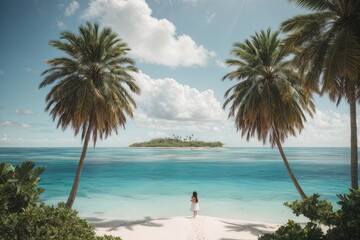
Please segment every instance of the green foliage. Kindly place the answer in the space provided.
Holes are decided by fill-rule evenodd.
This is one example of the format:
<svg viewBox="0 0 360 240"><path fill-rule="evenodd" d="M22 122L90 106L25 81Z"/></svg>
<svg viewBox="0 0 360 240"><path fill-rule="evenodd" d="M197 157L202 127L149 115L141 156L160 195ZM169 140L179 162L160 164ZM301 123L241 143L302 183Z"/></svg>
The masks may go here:
<svg viewBox="0 0 360 240"><path fill-rule="evenodd" d="M334 240L360 240L360 190L355 190L351 189L349 194L345 195L338 195L340 201L336 202L341 206L341 209L336 212L336 217L333 222L335 227L331 228L328 232L329 239Z"/></svg>
<svg viewBox="0 0 360 240"><path fill-rule="evenodd" d="M315 224L311 222L307 223L305 227L303 228L297 223L291 220L289 220L287 224L280 227L275 233L267 234L264 235L257 239L262 240L323 240L325 239L321 229Z"/></svg>
<svg viewBox="0 0 360 240"><path fill-rule="evenodd" d="M228 117L234 117L236 128L248 142L252 137L256 137L265 144L268 140L272 147L278 145L276 141L284 142L289 135L296 136L296 132L300 132L304 126L306 112L310 117L315 112L315 108L312 96L307 94L303 86L304 76L289 61L289 56L287 52L283 50L283 45L278 32L274 32L268 29L256 33L252 36L242 42L236 42L231 50L233 57L225 62L232 70L223 77L223 80L227 79L232 80L236 83L224 93L225 101L222 108L230 107Z"/></svg>
<svg viewBox="0 0 360 240"><path fill-rule="evenodd" d="M290 203L288 202L284 203L284 205L292 209L293 213L297 215L295 216L303 215L309 219L313 222L317 221L326 225L331 225L333 222L335 215L332 204L324 200L319 200L320 195L316 194L313 194L313 195L306 198L301 201L297 200Z"/></svg>
<svg viewBox="0 0 360 240"><path fill-rule="evenodd" d="M22 211L30 205L35 204L38 199L40 194L45 190L41 188L37 188L40 180L39 176L45 169L45 167L39 167L35 168L35 164L29 161L25 161L14 168L11 164L0 163L0 214L9 213L14 213Z"/></svg>
<svg viewBox="0 0 360 240"><path fill-rule="evenodd" d="M54 120L58 117L58 127L65 129L70 126L76 135L82 131L81 138L85 139L88 129L91 134L94 146L98 138L105 139L111 134L113 129L116 133L120 127L125 127L126 115L132 118L136 104L131 93L140 94L140 89L130 73L137 71L134 60L128 57L129 47L109 28L101 28L96 24L87 23L80 26L78 33L74 33L66 31L61 33L60 40L50 40L50 45L62 52L62 56L50 59L45 62L50 66L42 74L44 78L38 88L52 86L46 98L47 105L45 110L50 112Z"/></svg>
<svg viewBox="0 0 360 240"><path fill-rule="evenodd" d="M59 203L57 207L52 206L48 206L43 203L38 201L39 195L45 190L37 187L40 180L39 176L46 168L40 167L35 168L35 164L29 161L25 161L14 168L11 164L0 163L0 240L46 240L50 239L59 240L121 240L121 238L107 235L103 236L95 236L95 232L93 227L83 219L79 218L76 211L66 208L64 203Z"/></svg>
<svg viewBox="0 0 360 240"><path fill-rule="evenodd" d="M220 142L208 142L193 140L191 138L182 140L178 137L174 137L176 138L159 138L153 139L147 142L135 143L130 145L130 147L207 147L212 148L219 147L223 147L224 144Z"/></svg>
<svg viewBox="0 0 360 240"><path fill-rule="evenodd" d="M8 215L1 215L0 233L1 239L8 240L26 239L29 240L46 240L50 239L61 240L66 239L77 240L77 239L81 240L85 239L88 240L93 239L102 240L121 240L120 238L111 236L101 237L95 236L94 228L85 220L78 217L76 211L66 208L64 203L59 203L57 207L51 206L47 206L42 203L38 206L29 206L25 211L18 213L12 213Z"/></svg>
<svg viewBox="0 0 360 240"><path fill-rule="evenodd" d="M350 193L343 195L337 195L341 201L336 202L340 205L340 209L334 212L331 203L323 200L319 200L319 195L315 194L301 201L296 200L296 201L289 203L285 203L286 206L290 207L297 216L302 215L310 219L311 222L308 222L303 228L298 224L290 220L287 224L282 226L274 233L266 234L259 238L259 240L316 240L320 239L333 240L360 240L360 190L356 190L350 189ZM324 234L316 222L326 225L328 229Z"/></svg>

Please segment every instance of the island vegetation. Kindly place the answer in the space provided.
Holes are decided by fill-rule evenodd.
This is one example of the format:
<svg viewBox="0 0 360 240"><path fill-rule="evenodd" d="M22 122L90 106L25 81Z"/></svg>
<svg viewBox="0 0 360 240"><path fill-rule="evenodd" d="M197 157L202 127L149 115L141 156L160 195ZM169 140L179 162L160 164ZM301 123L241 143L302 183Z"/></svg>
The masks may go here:
<svg viewBox="0 0 360 240"><path fill-rule="evenodd" d="M214 142L200 141L193 136L193 135L183 138L179 136L173 135L173 137L160 138L156 138L146 142L135 143L130 145L129 147L167 147L172 148L193 147L198 148L196 147L203 148L220 148L224 146L224 144L223 143L218 141Z"/></svg>

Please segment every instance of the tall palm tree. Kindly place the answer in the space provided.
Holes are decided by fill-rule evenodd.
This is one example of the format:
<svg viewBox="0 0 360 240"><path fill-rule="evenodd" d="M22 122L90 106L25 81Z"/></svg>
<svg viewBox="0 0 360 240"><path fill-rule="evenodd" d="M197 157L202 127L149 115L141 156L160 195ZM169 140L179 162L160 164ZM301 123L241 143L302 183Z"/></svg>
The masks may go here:
<svg viewBox="0 0 360 240"><path fill-rule="evenodd" d="M107 138L113 130L117 133L119 127L125 127L126 115L133 118L133 112L136 104L130 92L139 94L140 90L133 78L129 73L137 71L133 60L126 56L129 49L125 43L114 33L108 28L104 28L101 32L98 25L88 23L84 26L80 26L78 35L70 32L63 32L59 40L50 41L50 45L64 52L67 56L50 59L45 62L51 66L41 74L46 76L39 86L41 88L53 85L46 98L47 105L45 110L50 112L54 120L58 117L58 125L64 130L70 125L76 135L81 131L83 146L73 185L66 204L68 208L72 207L79 186L80 178L90 137L95 147L97 139Z"/></svg>
<svg viewBox="0 0 360 240"><path fill-rule="evenodd" d="M307 76L307 86L309 90L317 91L318 86L320 86L320 94L329 93L330 99L339 103L342 96L348 101L350 108L351 142L351 187L358 190L358 152L356 114L356 101L359 83L360 67L360 0L288 0L304 8L305 8L313 11L309 13L296 16L286 21L282 25L282 30L289 33L285 43L286 48L295 50L296 55L295 60L301 71L305 72Z"/></svg>
<svg viewBox="0 0 360 240"><path fill-rule="evenodd" d="M246 135L247 140L255 136L265 144L268 140L272 147L277 146L290 177L301 197L306 199L306 195L300 186L291 169L282 147L282 142L290 135L296 136L297 129L299 132L304 128L303 123L306 119L305 112L311 116L315 111L314 104L310 95L307 95L303 88L303 76L298 72L294 68L287 59L287 55L281 48L281 42L278 37L278 32L271 33L270 28L266 31L262 31L241 43L235 43L231 52L235 59L230 59L226 61L228 65L237 68L224 76L223 81L227 78L231 80L235 79L239 82L226 91L225 95L224 110L230 103L229 117L235 117L235 124L238 131L240 130L243 138Z"/></svg>

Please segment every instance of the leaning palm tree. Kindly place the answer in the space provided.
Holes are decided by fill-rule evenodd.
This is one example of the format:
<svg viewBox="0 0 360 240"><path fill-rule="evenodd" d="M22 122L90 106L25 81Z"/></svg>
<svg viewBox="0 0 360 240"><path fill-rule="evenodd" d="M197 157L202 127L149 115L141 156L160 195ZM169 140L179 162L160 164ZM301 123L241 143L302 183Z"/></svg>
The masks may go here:
<svg viewBox="0 0 360 240"><path fill-rule="evenodd" d="M245 135L247 140L255 136L265 144L268 140L272 147L277 146L290 177L301 197L306 199L306 195L300 186L291 169L282 147L282 143L290 135L296 136L297 129L299 132L304 128L303 124L306 119L306 113L311 117L315 110L311 95L307 95L303 88L303 77L290 63L287 59L287 54L281 49L281 42L278 37L278 32L271 33L270 28L266 32L262 31L241 43L235 43L231 52L235 59L230 59L226 61L228 65L236 68L224 76L223 79L237 80L236 84L226 91L225 95L224 110L228 104L230 105L228 118L234 117L237 130L241 132L243 138Z"/></svg>
<svg viewBox="0 0 360 240"><path fill-rule="evenodd" d="M286 21L282 25L282 31L290 33L285 41L285 46L288 50L293 49L296 55L294 60L301 71L306 73L307 77L306 83L308 90L317 91L320 85L319 94L329 93L330 99L339 103L341 98L345 98L348 102L350 107L351 143L351 187L358 190L358 166L356 110L356 100L358 93L360 77L360 0L290 0L290 2L294 2L301 7L313 10L310 13L296 16Z"/></svg>
<svg viewBox="0 0 360 240"><path fill-rule="evenodd" d="M119 127L125 127L126 115L133 118L133 112L136 104L130 92L139 94L140 90L133 78L129 73L137 70L132 59L126 56L129 49L125 43L114 33L108 28L104 28L101 32L98 25L88 23L84 26L80 26L78 35L68 32L61 33L61 40L50 41L50 45L64 52L66 56L45 61L51 66L41 74L46 76L38 88L53 85L46 98L47 105L45 110L50 112L54 120L58 117L58 125L64 130L70 125L76 136L81 130L81 138L83 142L82 150L73 185L66 204L68 208L72 207L79 186L80 178L90 137L95 147L97 139L107 138L114 129L117 134Z"/></svg>

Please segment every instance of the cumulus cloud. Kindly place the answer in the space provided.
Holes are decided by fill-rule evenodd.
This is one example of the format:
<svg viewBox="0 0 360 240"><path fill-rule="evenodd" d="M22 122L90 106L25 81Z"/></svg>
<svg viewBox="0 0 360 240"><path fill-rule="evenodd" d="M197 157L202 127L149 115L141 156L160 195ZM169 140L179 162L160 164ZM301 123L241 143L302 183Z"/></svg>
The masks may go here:
<svg viewBox="0 0 360 240"><path fill-rule="evenodd" d="M92 0L82 16L86 19L97 19L103 25L111 27L126 42L127 42L132 50L131 53L136 57L146 62L174 67L183 66L206 65L209 58L214 57L215 53L207 50L204 46L198 44L189 36L185 34L177 34L175 25L166 19L158 19L152 16L152 11L145 0L133 0L129 1L121 0Z"/></svg>
<svg viewBox="0 0 360 240"><path fill-rule="evenodd" d="M17 109L13 112L16 114L25 115L31 115L36 113L28 109Z"/></svg>
<svg viewBox="0 0 360 240"><path fill-rule="evenodd" d="M211 89L201 92L194 88L179 83L174 79L170 78L160 79L151 79L148 75L141 73L134 73L134 78L136 79L142 91L141 95L136 97L138 107L135 112L135 121L142 126L160 130L174 130L205 131L219 131L226 126L227 117L220 104L214 95L214 93Z"/></svg>
<svg viewBox="0 0 360 240"><path fill-rule="evenodd" d="M337 112L331 111L321 111L317 110L316 114L312 120L310 116L305 124L304 129L299 136L295 138L293 137L289 139L289 145L304 146L322 146L326 147L333 146L350 146L350 118L348 114L341 114ZM358 116L357 121L358 127L360 123L360 116Z"/></svg>
<svg viewBox="0 0 360 240"><path fill-rule="evenodd" d="M80 6L78 2L77 1L73 1L66 7L65 12L65 16L71 16L78 10Z"/></svg>

